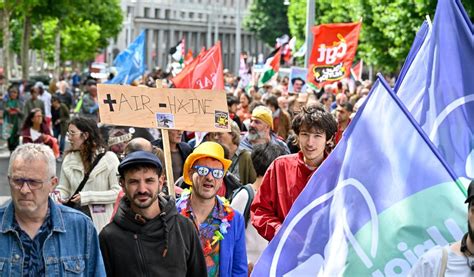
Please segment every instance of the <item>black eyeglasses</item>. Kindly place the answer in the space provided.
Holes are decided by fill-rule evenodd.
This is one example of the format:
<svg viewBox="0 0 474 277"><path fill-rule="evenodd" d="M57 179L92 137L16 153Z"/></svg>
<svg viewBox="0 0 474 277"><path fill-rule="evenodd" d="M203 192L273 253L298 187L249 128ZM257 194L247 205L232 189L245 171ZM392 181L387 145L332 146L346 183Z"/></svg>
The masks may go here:
<svg viewBox="0 0 474 277"><path fill-rule="evenodd" d="M195 169L196 169L199 176L206 176L211 172L213 177L216 179L220 179L224 177L224 170L222 169L212 168L204 166L197 165L192 167Z"/></svg>
<svg viewBox="0 0 474 277"><path fill-rule="evenodd" d="M38 180L32 179L20 178L12 177L8 176L8 178L10 186L16 189L21 190L24 184L26 183L29 189L33 191L34 190L38 190L42 188L44 183L45 183L52 179L53 177L49 179L45 180Z"/></svg>

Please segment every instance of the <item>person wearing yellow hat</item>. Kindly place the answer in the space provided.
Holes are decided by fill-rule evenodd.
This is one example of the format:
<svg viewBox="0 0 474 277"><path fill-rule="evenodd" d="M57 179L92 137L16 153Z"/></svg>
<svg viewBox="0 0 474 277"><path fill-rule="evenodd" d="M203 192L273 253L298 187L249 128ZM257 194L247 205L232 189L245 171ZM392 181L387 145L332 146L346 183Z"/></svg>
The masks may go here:
<svg viewBox="0 0 474 277"><path fill-rule="evenodd" d="M183 171L184 182L190 185L191 189L184 190L177 202L178 212L192 220L198 231L207 266L208 276L247 276L247 262L245 242L245 228L244 220L241 214L231 208L227 200L216 194L223 184L223 178L232 162L224 157L224 149L220 144L208 141L202 143L189 155L184 164Z"/></svg>
<svg viewBox="0 0 474 277"><path fill-rule="evenodd" d="M272 111L268 107L262 106L258 106L253 109L252 114L251 120L248 133L244 136L239 146L241 149L245 149L251 151L253 150L253 146L259 144L263 144L271 142L277 144L281 146L285 149L285 153L289 154L290 152L285 142L281 139L272 131L273 127L273 120Z"/></svg>

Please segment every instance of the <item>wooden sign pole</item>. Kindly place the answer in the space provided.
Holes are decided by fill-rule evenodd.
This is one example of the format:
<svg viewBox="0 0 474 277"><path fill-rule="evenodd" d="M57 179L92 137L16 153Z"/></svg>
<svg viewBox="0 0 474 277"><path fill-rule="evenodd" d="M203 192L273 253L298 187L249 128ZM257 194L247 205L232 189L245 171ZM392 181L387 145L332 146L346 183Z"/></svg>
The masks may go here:
<svg viewBox="0 0 474 277"><path fill-rule="evenodd" d="M164 156L165 160L166 178L167 176L168 192L171 197L176 198L174 184L174 179L172 167L172 162L170 146L169 139L169 133L167 129L161 129ZM158 88L162 88L162 81L158 79L156 81L156 87Z"/></svg>

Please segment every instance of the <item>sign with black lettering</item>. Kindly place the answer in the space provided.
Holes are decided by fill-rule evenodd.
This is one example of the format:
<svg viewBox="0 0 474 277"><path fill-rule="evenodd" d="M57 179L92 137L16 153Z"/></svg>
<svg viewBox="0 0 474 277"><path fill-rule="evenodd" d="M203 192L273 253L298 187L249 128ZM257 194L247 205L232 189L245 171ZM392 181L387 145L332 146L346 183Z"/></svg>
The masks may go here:
<svg viewBox="0 0 474 277"><path fill-rule="evenodd" d="M172 89L166 88L159 88L139 87L120 85L110 85L98 84L98 94L100 122L107 124L151 128L174 129L193 131L202 131L215 132L230 131L226 94L223 90Z"/></svg>

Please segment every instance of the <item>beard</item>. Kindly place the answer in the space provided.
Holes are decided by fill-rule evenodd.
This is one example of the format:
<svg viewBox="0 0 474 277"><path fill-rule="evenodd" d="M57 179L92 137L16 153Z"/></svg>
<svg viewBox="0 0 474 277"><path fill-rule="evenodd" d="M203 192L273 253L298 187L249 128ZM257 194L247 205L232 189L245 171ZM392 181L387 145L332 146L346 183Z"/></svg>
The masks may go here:
<svg viewBox="0 0 474 277"><path fill-rule="evenodd" d="M251 141L253 141L265 138L265 132L261 131L260 132L256 130L257 129L251 127L249 130L248 135L248 139Z"/></svg>
<svg viewBox="0 0 474 277"><path fill-rule="evenodd" d="M474 242L474 230L472 230L471 226L469 222L469 221L467 222L468 228L468 235L472 242L473 240Z"/></svg>

